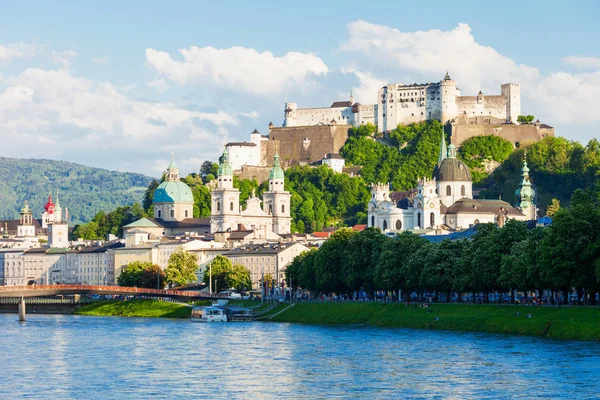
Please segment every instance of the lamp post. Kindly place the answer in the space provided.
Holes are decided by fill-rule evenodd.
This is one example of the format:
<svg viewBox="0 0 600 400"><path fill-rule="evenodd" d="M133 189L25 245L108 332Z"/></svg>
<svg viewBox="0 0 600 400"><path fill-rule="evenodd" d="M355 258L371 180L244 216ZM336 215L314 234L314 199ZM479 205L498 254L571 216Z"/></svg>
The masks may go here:
<svg viewBox="0 0 600 400"><path fill-rule="evenodd" d="M212 261L210 261L209 264L209 296L212 297Z"/></svg>
<svg viewBox="0 0 600 400"><path fill-rule="evenodd" d="M158 269L157 267L157 290L160 290L160 273L161 269L160 266L157 265Z"/></svg>
<svg viewBox="0 0 600 400"><path fill-rule="evenodd" d="M261 287L261 304L265 303L264 302L265 283L264 280L264 262L262 265L262 270Z"/></svg>

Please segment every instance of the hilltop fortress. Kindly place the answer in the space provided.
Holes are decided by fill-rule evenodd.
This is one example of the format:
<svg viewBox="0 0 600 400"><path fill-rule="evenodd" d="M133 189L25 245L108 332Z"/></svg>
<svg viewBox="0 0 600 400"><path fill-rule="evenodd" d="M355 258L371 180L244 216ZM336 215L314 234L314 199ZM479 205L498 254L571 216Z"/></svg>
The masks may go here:
<svg viewBox="0 0 600 400"><path fill-rule="evenodd" d="M231 164L239 177L257 179L260 183L266 180L274 154L278 153L284 166L313 164L323 162L329 157L336 156L348 137L349 128L367 124L377 125L378 132L390 132L398 126L432 120L437 120L444 124L451 143L458 147L465 140L473 136L496 135L512 142L515 147L536 142L547 136L554 136L554 128L536 121L532 124L519 124L517 120L521 112L520 84L506 83L501 85L500 94L486 95L481 91L475 96L463 96L455 81L447 74L439 82L416 84L391 83L378 90L377 104L359 104L351 93L348 101L334 101L330 107L314 108L298 108L297 103L285 102L283 127L277 127L270 122L268 135L261 135L256 129L251 135L250 142L233 142L227 144Z"/></svg>
<svg viewBox="0 0 600 400"><path fill-rule="evenodd" d="M397 83L389 84L378 90L377 104L363 105L355 101L351 94L349 101L336 101L328 108L298 108L296 103L285 103L284 127L294 127L336 123L350 125L354 127L369 123L376 125L379 132L388 132L400 125L406 125L436 119L450 127L451 142L457 146L469 137L494 134L504 137L515 145L534 142L548 135L554 135L553 128L545 124L519 125L516 120L521 113L520 85L515 83L506 83L501 85L500 94L484 95L481 91L475 96L463 96L455 81L447 73L440 82L416 84L403 84Z"/></svg>

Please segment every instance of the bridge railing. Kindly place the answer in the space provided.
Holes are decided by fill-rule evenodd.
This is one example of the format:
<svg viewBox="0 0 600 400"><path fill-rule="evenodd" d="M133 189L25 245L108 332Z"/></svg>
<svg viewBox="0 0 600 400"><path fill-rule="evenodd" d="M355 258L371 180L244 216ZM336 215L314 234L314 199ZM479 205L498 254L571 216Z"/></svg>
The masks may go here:
<svg viewBox="0 0 600 400"><path fill-rule="evenodd" d="M39 285L17 286L0 286L0 292L46 291L67 292L74 293L79 292L83 293L104 294L138 295L170 296L187 297L226 298L226 295L202 293L197 291L165 290L132 287L110 286L86 285L61 284L59 285Z"/></svg>

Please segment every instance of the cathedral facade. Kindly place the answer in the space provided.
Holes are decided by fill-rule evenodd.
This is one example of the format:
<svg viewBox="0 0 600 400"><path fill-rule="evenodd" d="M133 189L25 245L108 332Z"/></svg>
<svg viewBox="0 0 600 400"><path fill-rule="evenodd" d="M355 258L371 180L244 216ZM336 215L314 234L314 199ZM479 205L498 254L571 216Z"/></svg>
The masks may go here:
<svg viewBox="0 0 600 400"><path fill-rule="evenodd" d="M285 179L283 169L281 168L279 156L275 154L273 167L270 172L268 182L268 191L263 193L262 200L253 194L247 201L245 210L240 207L240 191L233 187L233 169L230 163L227 149L225 149L218 169L217 186L211 193L211 233L239 230L242 226L245 230L253 230L258 233L260 237L267 239L277 235L289 234L291 230L290 203L291 194L284 189L284 183Z"/></svg>
<svg viewBox="0 0 600 400"><path fill-rule="evenodd" d="M372 186L372 195L368 207L368 227L380 227L384 232L417 231L433 234L442 234L467 229L479 223L497 223L502 224L508 219L524 220L536 220L535 194L529 179L527 163L524 162L522 183L516 194L520 200L517 208L502 200L491 200L473 199L471 174L467 165L457 158L455 145L450 144L446 150L445 140L442 132L439 158L431 179L425 177L419 180L414 199L406 198L398 203L391 201L389 185L380 183Z"/></svg>

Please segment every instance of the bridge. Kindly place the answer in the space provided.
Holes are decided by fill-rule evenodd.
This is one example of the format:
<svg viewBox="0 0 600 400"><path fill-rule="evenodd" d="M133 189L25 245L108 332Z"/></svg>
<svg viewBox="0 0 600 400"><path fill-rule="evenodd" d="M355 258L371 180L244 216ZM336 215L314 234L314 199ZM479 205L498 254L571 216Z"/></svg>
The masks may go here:
<svg viewBox="0 0 600 400"><path fill-rule="evenodd" d="M225 298L225 295L202 293L198 291L166 290L152 289L132 287L110 286L80 285L75 285L62 284L58 285L39 285L17 286L0 286L0 298L20 298L19 307L19 320L25 321L25 297L32 297L54 296L67 295L107 295L144 297L167 298L173 298L187 300L198 300L203 299L207 300Z"/></svg>

